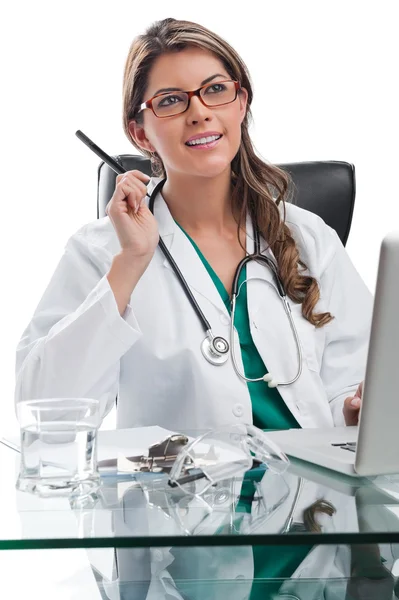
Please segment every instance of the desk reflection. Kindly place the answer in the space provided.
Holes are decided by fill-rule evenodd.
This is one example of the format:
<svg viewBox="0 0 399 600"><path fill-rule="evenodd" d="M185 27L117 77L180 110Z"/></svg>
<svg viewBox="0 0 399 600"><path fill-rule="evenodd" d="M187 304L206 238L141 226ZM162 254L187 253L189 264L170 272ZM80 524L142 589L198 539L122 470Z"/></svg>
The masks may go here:
<svg viewBox="0 0 399 600"><path fill-rule="evenodd" d="M79 507L67 512L63 509L49 509L48 503L15 491L20 527L17 537L23 539L53 539L68 537L79 539L110 538L110 548L86 548L103 597L110 600L175 598L180 599L249 599L350 600L381 600L395 598L396 581L391 572L398 555L398 544L345 544L315 543L311 536L334 534L352 534L355 542L356 535L365 532L399 532L398 509L399 486L393 481L393 496L371 482L333 476L293 461L283 478L259 469L243 479L223 481L202 497L188 496L178 489L170 490L160 478L144 477L139 481L104 478L98 498L88 507ZM263 546L244 542L247 535L265 536L276 533L280 537L271 544L266 537L262 537ZM136 548L117 548L117 537L126 538L133 546L137 537L143 538ZM155 542L164 536L175 538L170 547L157 547ZM105 555L113 561L112 569L102 567ZM200 535L212 536L212 541L201 546ZM228 545L220 545L228 537ZM190 539L192 546L183 546Z"/></svg>
<svg viewBox="0 0 399 600"><path fill-rule="evenodd" d="M369 518L382 521L397 519L386 508L387 496L376 488L350 486L345 492L327 487L291 472L281 477L266 471L259 471L246 479L220 482L206 498L188 496L179 491L166 490L164 483L143 480L140 485L120 484L109 490L122 510L114 513L115 536L151 536L162 531L166 535L215 535L215 545L202 547L122 548L115 550L120 600L167 598L214 600L228 596L230 600L286 599L311 600L327 599L360 600L393 598L395 580L390 572L396 558L393 545L313 545L310 534L366 530L374 527ZM281 533L280 545L232 546L217 546L217 535L243 535ZM284 542L284 533L309 533L309 543L293 544ZM374 510L379 500L381 511ZM370 515L371 502L374 508Z"/></svg>

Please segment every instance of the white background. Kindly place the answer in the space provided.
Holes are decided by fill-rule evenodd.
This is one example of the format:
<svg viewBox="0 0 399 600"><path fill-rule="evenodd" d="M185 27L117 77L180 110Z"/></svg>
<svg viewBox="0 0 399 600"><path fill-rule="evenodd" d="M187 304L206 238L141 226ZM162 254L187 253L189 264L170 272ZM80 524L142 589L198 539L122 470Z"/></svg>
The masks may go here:
<svg viewBox="0 0 399 600"><path fill-rule="evenodd" d="M154 20L170 16L197 21L217 32L235 47L249 67L254 89L252 134L258 152L272 162L311 160L344 160L355 164L357 176L357 197L353 223L347 250L367 285L374 290L380 240L388 230L399 226L398 191L396 182L398 126L397 58L399 54L394 2L334 1L265 1L233 4L229 1L93 1L83 0L64 3L39 1L10 3L1 19L1 214L1 401L0 434L15 428L13 401L15 347L36 306L63 251L67 238L81 225L96 218L97 157L73 135L80 128L109 154L136 152L122 132L121 96L123 65L132 39Z"/></svg>

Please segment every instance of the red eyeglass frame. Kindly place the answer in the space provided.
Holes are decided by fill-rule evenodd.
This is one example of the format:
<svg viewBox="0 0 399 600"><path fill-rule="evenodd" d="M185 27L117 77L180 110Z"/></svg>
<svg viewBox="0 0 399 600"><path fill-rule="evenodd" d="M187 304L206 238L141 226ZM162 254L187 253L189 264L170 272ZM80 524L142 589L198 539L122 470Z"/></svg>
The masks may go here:
<svg viewBox="0 0 399 600"><path fill-rule="evenodd" d="M169 94L173 93L173 91L169 92L164 92L156 95L151 98L147 101L141 104L137 113L138 114L143 110L147 108L151 109L154 115L158 118L168 118L182 114L187 111L190 105L190 101L193 96L198 96L201 102L204 106L213 108L213 107L226 105L235 101L237 97L238 92L241 88L240 84L237 80L228 79L224 80L219 80L214 82L213 85L220 83L229 82L233 82L235 85L235 95L234 99L226 103L223 103L210 106L206 104L200 94L200 92L203 88L207 88L213 84L210 82L202 86L197 89L192 91L173 90L185 93L188 95L188 99L187 106L185 110L178 113L172 115L162 116L157 115L155 112L152 104L155 99L161 96L165 96Z"/></svg>

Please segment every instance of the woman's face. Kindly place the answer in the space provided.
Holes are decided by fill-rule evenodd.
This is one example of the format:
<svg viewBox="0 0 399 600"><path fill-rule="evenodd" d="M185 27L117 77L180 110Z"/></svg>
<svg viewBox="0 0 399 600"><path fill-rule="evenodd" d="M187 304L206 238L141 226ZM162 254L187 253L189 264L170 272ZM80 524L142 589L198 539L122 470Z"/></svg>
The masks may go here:
<svg viewBox="0 0 399 600"><path fill-rule="evenodd" d="M215 177L230 167L231 162L239 149L241 138L241 123L246 114L247 92L244 88L234 102L216 107L206 107L197 96L192 97L188 109L183 113L166 118L157 118L150 108L143 111L144 124L140 127L133 120L130 124L130 130L139 146L151 151L155 150L162 159L168 176L172 173L194 176ZM148 84L144 98L145 102L155 95L163 88L174 88L189 91L199 88L203 82L214 76L209 82L209 86L223 80L231 78L220 60L209 51L197 48L188 48L182 51L163 55L156 60L150 72ZM201 149L191 147L185 142L199 134L221 134L221 138L211 148Z"/></svg>

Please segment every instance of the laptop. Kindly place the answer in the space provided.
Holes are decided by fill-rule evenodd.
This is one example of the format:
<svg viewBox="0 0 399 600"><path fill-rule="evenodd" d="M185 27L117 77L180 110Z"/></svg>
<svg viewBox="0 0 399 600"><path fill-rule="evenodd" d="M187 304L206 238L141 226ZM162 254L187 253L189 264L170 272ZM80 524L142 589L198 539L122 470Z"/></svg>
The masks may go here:
<svg viewBox="0 0 399 600"><path fill-rule="evenodd" d="M399 473L399 299L399 231L388 234L382 241L380 254L371 330L359 423L357 427L339 427L324 429L295 429L268 433L269 437L274 440L287 455L352 476L370 476Z"/></svg>

